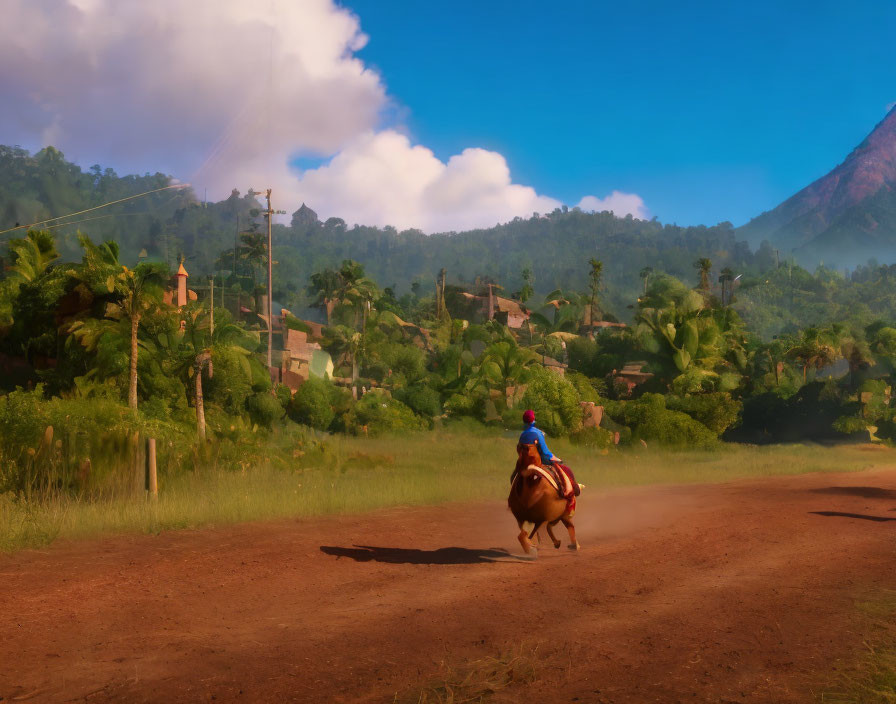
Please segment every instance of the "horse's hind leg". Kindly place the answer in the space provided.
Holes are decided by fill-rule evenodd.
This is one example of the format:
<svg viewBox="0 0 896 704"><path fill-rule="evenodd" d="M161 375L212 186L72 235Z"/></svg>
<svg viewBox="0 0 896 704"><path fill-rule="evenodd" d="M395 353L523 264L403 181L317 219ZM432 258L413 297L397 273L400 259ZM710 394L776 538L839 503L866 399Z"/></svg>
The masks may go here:
<svg viewBox="0 0 896 704"><path fill-rule="evenodd" d="M560 519L547 524L547 531L555 549L559 549L561 542L554 534L552 528Z"/></svg>
<svg viewBox="0 0 896 704"><path fill-rule="evenodd" d="M576 538L576 534L574 525L571 518L567 517L563 517L559 520L561 520L568 531L570 537L570 541L569 548L575 550L579 550L580 546Z"/></svg>

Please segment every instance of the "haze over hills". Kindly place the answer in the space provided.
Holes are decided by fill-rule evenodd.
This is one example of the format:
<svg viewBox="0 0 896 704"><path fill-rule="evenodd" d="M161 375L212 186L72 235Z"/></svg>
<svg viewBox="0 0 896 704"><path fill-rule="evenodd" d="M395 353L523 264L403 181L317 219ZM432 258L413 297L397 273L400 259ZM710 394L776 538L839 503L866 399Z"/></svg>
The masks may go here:
<svg viewBox="0 0 896 704"><path fill-rule="evenodd" d="M864 140L835 168L772 210L764 213L737 230L737 234L755 245L766 239L784 253L793 253L797 259L809 264L817 264L819 260L836 261L838 265L855 265L873 257L887 262L896 258L896 108L895 106Z"/></svg>
<svg viewBox="0 0 896 704"><path fill-rule="evenodd" d="M716 271L727 266L747 275L757 275L774 267L776 247L784 260L789 253L812 270L821 260L839 269L864 263L873 256L883 263L896 260L896 112L894 108L863 142L836 168L774 209L736 230L730 225L679 227L658 222L564 208L477 230L429 235L413 230L352 225L334 217L321 222L307 205L294 213L290 225L275 226L275 298L291 306L302 305L309 275L350 258L361 262L376 280L401 292L417 281L428 290L441 267L447 269L450 283L473 284L480 276L501 283L509 294L521 286L523 269L532 270L537 293L586 285L588 256L605 261L606 311L627 318L629 304L643 287L642 271L648 267L690 281L695 277L693 263L699 257L711 257ZM54 229L64 259L81 258L75 234L79 227L97 241L114 237L121 245L125 261L134 261L141 250L174 266L183 254L191 273L206 274L231 268L219 255L234 246L237 231L259 222L256 198L236 192L218 203L201 203L190 191L176 191L129 202L74 221L78 224ZM96 166L85 172L51 147L33 155L19 148L0 147L0 226L9 227L91 207L169 183L164 174L122 177Z"/></svg>

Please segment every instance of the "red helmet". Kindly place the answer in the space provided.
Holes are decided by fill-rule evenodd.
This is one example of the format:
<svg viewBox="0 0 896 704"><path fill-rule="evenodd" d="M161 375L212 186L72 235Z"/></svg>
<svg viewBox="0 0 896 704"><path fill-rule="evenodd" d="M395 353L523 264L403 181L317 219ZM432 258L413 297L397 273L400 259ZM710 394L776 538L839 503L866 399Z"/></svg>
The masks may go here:
<svg viewBox="0 0 896 704"><path fill-rule="evenodd" d="M535 421L535 415L533 410L529 409L524 412L523 417L523 423L531 423Z"/></svg>

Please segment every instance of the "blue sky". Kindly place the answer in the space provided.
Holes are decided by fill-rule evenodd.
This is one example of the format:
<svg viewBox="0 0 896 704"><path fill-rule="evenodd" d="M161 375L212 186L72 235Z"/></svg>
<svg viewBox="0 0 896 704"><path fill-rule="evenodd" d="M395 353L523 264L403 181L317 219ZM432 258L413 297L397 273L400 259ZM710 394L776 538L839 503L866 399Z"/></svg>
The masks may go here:
<svg viewBox="0 0 896 704"><path fill-rule="evenodd" d="M881 119L896 96L892 33L896 23L895 2L630 2L626 3L459 0L449 3L423 3L404 0L350 0L342 4L356 13L370 41L357 55L380 72L394 105L383 114L384 126L405 125L413 141L424 144L443 160L473 145L504 154L515 182L532 186L539 192L574 205L585 192L603 196L614 189L640 194L652 214L666 222L711 224L728 219L738 225L769 209L836 165Z"/></svg>

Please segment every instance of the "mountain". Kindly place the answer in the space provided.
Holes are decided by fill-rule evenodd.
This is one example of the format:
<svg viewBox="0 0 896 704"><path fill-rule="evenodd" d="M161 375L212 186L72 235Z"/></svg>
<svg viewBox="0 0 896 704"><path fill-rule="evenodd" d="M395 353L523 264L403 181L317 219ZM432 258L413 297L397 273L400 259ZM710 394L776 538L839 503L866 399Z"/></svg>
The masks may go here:
<svg viewBox="0 0 896 704"><path fill-rule="evenodd" d="M783 252L794 253L797 259L810 264L817 264L820 259L835 261L839 265L855 265L872 257L891 261L896 260L896 107L894 107L866 138L837 167L772 210L764 213L737 230L737 235L757 244L766 239Z"/></svg>

